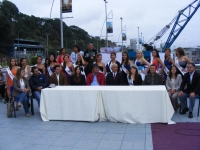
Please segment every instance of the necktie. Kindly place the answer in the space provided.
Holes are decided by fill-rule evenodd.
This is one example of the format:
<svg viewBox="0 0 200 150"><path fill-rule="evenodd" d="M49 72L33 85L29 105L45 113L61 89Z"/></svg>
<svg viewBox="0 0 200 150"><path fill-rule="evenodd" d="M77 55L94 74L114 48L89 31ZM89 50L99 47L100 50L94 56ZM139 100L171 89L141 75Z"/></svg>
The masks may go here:
<svg viewBox="0 0 200 150"><path fill-rule="evenodd" d="M114 78L114 82L116 78L115 72L113 76Z"/></svg>

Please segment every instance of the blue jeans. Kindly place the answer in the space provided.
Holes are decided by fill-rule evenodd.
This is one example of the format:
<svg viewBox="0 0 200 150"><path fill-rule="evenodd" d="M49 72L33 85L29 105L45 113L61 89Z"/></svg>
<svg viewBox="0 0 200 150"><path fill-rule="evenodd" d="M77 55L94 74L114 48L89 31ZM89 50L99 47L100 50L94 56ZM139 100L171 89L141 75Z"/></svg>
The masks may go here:
<svg viewBox="0 0 200 150"><path fill-rule="evenodd" d="M24 109L26 114L30 113L29 112L28 103L27 94L29 93L23 92L22 93L17 95L17 96L14 97L14 99L23 104Z"/></svg>
<svg viewBox="0 0 200 150"><path fill-rule="evenodd" d="M39 108L40 106L40 100L41 92L39 91L34 91L33 93L33 97L37 100L38 104Z"/></svg>
<svg viewBox="0 0 200 150"><path fill-rule="evenodd" d="M189 111L192 112L193 112L193 109L195 104L196 94L194 98L191 98L189 94L183 93L183 95L179 97L180 101L181 107L182 110L187 107L186 102L187 98L189 98Z"/></svg>

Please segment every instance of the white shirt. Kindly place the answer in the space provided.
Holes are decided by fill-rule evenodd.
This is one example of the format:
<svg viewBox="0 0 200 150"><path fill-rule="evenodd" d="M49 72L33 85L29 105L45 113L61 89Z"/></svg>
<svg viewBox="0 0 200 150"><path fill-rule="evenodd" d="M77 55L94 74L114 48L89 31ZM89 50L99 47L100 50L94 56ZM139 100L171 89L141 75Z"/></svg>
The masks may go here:
<svg viewBox="0 0 200 150"><path fill-rule="evenodd" d="M190 74L190 84L192 84L192 82L193 76L195 71L192 71L194 72Z"/></svg>
<svg viewBox="0 0 200 150"><path fill-rule="evenodd" d="M25 88L25 85L23 79L20 79L20 88L23 89Z"/></svg>
<svg viewBox="0 0 200 150"><path fill-rule="evenodd" d="M59 85L59 74L56 74L57 79L58 83L58 87Z"/></svg>

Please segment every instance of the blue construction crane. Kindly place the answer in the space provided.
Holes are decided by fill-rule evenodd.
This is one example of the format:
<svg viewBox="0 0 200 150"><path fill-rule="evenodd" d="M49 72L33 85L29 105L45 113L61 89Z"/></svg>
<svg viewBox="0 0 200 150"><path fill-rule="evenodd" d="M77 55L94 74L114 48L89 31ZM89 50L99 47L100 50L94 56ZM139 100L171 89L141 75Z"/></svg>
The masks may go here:
<svg viewBox="0 0 200 150"><path fill-rule="evenodd" d="M179 11L178 10L178 15L176 15L172 21L167 25L155 36L148 42L147 43L149 44L145 44L143 45L146 49L147 50L152 50L154 42L161 38L169 29L172 24L174 23L174 24L166 42L162 49L164 52L166 48L170 48L171 46L182 31L193 16L196 12L200 6L200 0L195 0L187 6ZM187 13L189 14L186 14Z"/></svg>

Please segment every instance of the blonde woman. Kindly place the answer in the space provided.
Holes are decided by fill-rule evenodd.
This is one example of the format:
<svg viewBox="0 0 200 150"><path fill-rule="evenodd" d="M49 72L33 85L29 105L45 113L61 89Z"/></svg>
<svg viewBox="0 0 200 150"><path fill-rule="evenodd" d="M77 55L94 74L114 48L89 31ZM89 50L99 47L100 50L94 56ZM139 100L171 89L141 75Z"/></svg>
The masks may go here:
<svg viewBox="0 0 200 150"><path fill-rule="evenodd" d="M143 81L144 81L145 75L148 71L150 67L150 63L145 59L142 51L141 50L137 50L136 54L135 65L137 66L138 70L138 72L141 76ZM145 66L147 66L149 67L145 69Z"/></svg>

